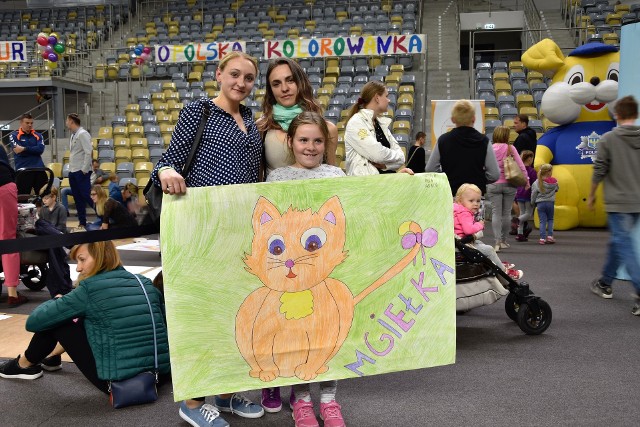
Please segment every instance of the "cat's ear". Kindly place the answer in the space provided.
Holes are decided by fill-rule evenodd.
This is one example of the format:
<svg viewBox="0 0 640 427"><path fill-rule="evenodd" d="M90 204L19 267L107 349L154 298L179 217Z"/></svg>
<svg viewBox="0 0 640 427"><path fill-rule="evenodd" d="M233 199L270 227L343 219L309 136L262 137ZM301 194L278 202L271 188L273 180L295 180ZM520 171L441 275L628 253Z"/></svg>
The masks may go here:
<svg viewBox="0 0 640 427"><path fill-rule="evenodd" d="M325 202L321 208L319 209L318 214L326 221L334 225L344 226L345 221L344 212L339 199L338 196L333 196Z"/></svg>
<svg viewBox="0 0 640 427"><path fill-rule="evenodd" d="M254 230L258 230L260 226L275 219L281 218L281 215L277 209L270 201L265 198L261 196L258 200L255 207L252 221Z"/></svg>

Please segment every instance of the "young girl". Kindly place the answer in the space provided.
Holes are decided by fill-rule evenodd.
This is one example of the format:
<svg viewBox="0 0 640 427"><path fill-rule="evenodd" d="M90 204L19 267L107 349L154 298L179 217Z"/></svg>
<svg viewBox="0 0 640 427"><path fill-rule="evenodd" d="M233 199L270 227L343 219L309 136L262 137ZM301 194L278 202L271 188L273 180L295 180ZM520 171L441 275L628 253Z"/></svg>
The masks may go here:
<svg viewBox="0 0 640 427"><path fill-rule="evenodd" d="M532 230L532 227L528 224L528 220L533 216L533 208L531 204L531 185L537 180L537 174L532 165L534 160L534 153L528 149L521 152L521 157L527 172L528 181L526 186L518 187L515 199L519 207L520 215L518 218L517 235L515 241L522 242L528 241L528 236Z"/></svg>
<svg viewBox="0 0 640 427"><path fill-rule="evenodd" d="M473 235L477 238L481 237L484 226L484 220L476 221L475 216L480 209L482 193L479 187L473 184L465 183L459 187L454 200L454 231L457 237L462 237L469 235ZM485 244L476 239L472 246L488 257L496 266L502 266L503 270L514 280L518 280L523 277L523 271L513 269L514 265L502 262L497 255L493 247Z"/></svg>
<svg viewBox="0 0 640 427"><path fill-rule="evenodd" d="M553 234L553 225L554 215L555 195L559 188L558 182L552 175L552 166L549 164L542 164L539 169L538 178L532 186L531 202L534 208L537 207L540 221L540 237L539 244L543 245L556 243Z"/></svg>
<svg viewBox="0 0 640 427"><path fill-rule="evenodd" d="M52 187L50 193L42 197L43 205L39 212L39 218L50 222L55 228L64 233L68 232L66 227L67 217L66 211L64 208L58 201L58 190L56 187Z"/></svg>
<svg viewBox="0 0 640 427"><path fill-rule="evenodd" d="M292 165L276 169L268 175L267 181L279 181L346 176L340 168L326 164L322 164L326 143L329 139L329 131L323 117L316 112L301 112L290 124L287 133L287 145L289 149L289 156L295 160ZM293 397L290 401L292 408L296 427L319 427L311 401L310 384L299 384L292 387ZM340 427L345 425L339 405L335 399L337 387L337 380L320 382L320 414L325 426ZM280 394L277 388L263 389L263 402L265 394ZM281 409L270 407L268 412L277 412Z"/></svg>

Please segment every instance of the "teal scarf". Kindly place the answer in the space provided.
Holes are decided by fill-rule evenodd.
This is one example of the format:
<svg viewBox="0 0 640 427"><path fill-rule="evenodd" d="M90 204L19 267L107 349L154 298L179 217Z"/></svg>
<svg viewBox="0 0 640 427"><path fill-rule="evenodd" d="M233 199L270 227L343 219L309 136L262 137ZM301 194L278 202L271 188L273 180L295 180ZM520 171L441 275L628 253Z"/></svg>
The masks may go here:
<svg viewBox="0 0 640 427"><path fill-rule="evenodd" d="M273 115L274 119L282 128L285 132L288 131L289 126L292 120L299 114L303 111L299 105L295 105L290 107L285 107L280 105L276 103L273 108Z"/></svg>

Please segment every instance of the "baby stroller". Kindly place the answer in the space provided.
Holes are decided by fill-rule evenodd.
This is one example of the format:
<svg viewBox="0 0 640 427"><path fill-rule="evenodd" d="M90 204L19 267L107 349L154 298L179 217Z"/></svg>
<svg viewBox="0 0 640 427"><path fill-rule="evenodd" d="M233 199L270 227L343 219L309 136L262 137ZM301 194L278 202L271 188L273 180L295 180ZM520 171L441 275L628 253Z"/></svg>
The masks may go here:
<svg viewBox="0 0 640 427"><path fill-rule="evenodd" d="M468 240L464 239L455 239L456 250L456 308L458 312L467 312L473 308L491 304L506 295L505 310L508 317L517 323L521 330L527 335L538 335L542 333L549 327L552 320L552 312L549 304L539 297L534 295L527 282L518 282L512 278L486 256L476 249L465 244Z"/></svg>
<svg viewBox="0 0 640 427"><path fill-rule="evenodd" d="M37 210L42 204L42 197L49 194L54 181L54 172L48 168L26 168L16 171L16 185L18 189L18 233L17 238L27 238L34 237L35 219ZM20 278L23 284L31 290L38 291L45 287L49 270L48 250L33 250L20 253ZM35 194L31 194L32 187L36 189ZM0 272L2 267L0 262Z"/></svg>

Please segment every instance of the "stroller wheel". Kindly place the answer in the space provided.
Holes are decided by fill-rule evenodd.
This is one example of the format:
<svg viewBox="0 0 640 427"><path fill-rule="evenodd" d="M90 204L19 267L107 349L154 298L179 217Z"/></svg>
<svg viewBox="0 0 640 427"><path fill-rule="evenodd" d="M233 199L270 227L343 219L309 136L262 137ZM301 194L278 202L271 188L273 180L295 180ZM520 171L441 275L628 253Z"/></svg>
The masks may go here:
<svg viewBox="0 0 640 427"><path fill-rule="evenodd" d="M507 296L505 300L505 310L508 317L515 322L518 322L518 312L520 308L520 304L518 303L516 295L514 293L510 292Z"/></svg>
<svg viewBox="0 0 640 427"><path fill-rule="evenodd" d="M543 333L550 325L552 318L552 312L549 304L543 300L538 298L537 301L538 309L536 313L529 304L525 303L520 304L517 321L520 328L526 335L537 335Z"/></svg>
<svg viewBox="0 0 640 427"><path fill-rule="evenodd" d="M33 291L40 291L45 287L46 283L46 277L48 273L48 264L38 264L36 265L30 265L26 266L26 270L23 268L23 274L21 274L21 279L23 284L29 289Z"/></svg>

